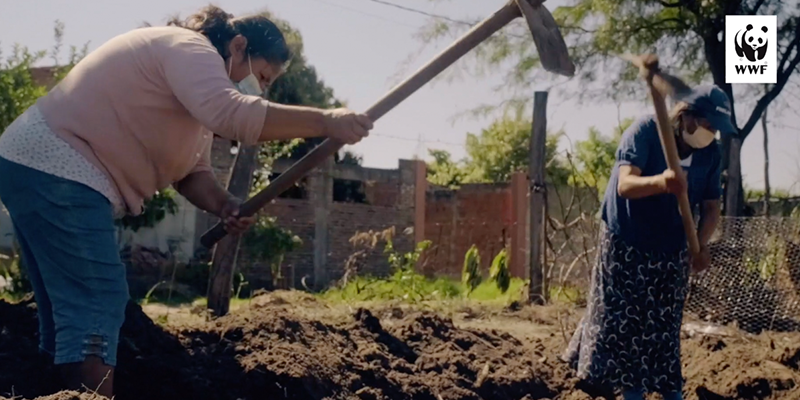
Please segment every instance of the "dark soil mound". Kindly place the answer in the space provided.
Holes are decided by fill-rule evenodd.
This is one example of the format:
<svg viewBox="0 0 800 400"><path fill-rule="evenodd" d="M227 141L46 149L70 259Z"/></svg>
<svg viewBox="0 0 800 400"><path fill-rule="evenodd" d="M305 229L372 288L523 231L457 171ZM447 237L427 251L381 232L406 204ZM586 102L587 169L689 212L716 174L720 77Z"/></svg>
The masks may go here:
<svg viewBox="0 0 800 400"><path fill-rule="evenodd" d="M450 321L429 313L412 314L399 321L396 327L387 331L368 310L359 309L350 324L334 326L301 318L282 310L232 315L209 323L201 329L167 332L146 316L137 305L129 304L119 349L119 367L116 374L116 391L118 400L139 399L324 399L494 399L549 398L566 388L559 384L568 373L553 357L543 357L544 345L526 346L509 335L456 329ZM37 325L35 304L29 299L17 305L0 302L0 395L15 395L30 398L54 393L61 382L44 357L37 357ZM60 394L59 400L71 398L69 394Z"/></svg>
<svg viewBox="0 0 800 400"><path fill-rule="evenodd" d="M506 333L456 328L450 320L430 312L411 312L385 326L369 310L359 309L348 323L334 325L304 318L282 308L253 308L248 312L231 315L195 328L170 333L154 323L133 303L129 306L120 344L116 386L119 400L292 399L416 399L426 400L505 399L591 399L600 393L578 382L568 368L556 356L565 346L561 335L542 340L521 341ZM800 399L800 335L764 336L746 338L686 339L683 348L687 399ZM0 301L0 397L14 395L29 399L54 393L61 384L46 359L37 356L37 325L35 304L29 299L13 305ZM95 400L62 391L46 400Z"/></svg>

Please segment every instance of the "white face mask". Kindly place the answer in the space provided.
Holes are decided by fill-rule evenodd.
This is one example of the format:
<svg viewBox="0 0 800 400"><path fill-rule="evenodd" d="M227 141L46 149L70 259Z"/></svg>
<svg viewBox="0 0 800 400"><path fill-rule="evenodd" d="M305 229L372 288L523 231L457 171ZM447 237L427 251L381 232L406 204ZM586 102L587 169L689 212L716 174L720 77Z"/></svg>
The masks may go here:
<svg viewBox="0 0 800 400"><path fill-rule="evenodd" d="M250 70L250 74L245 78L237 83L238 82L234 82L234 85L241 94L256 96L264 98L264 96L266 91L261 89L260 82L252 71L252 68L250 56L248 56L248 62ZM232 56L229 63L229 79L231 74L232 66Z"/></svg>
<svg viewBox="0 0 800 400"><path fill-rule="evenodd" d="M715 137L715 133L699 125L692 135L683 130L682 137L685 143L689 146L695 149L700 149L704 148L708 146L714 141Z"/></svg>

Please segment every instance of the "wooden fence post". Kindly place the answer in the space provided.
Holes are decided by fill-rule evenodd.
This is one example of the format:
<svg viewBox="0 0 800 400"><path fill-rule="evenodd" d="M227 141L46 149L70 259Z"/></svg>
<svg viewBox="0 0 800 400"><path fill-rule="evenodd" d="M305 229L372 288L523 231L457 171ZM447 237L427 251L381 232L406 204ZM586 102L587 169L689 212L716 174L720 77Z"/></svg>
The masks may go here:
<svg viewBox="0 0 800 400"><path fill-rule="evenodd" d="M212 310L215 316L225 316L229 311L233 281L241 235L226 235L215 247L209 281L207 307ZM235 196L243 200L247 199L252 185L253 176L258 160L258 154L260 150L260 145L254 146L242 146L234 164L228 186L228 191Z"/></svg>
<svg viewBox="0 0 800 400"><path fill-rule="evenodd" d="M543 250L545 207L547 199L545 187L545 169L547 117L546 115L548 92L544 91L536 91L534 98L534 104L532 130L530 143L529 164L530 211L530 261L528 302L535 304L544 304L548 296L543 272L544 268L542 261Z"/></svg>

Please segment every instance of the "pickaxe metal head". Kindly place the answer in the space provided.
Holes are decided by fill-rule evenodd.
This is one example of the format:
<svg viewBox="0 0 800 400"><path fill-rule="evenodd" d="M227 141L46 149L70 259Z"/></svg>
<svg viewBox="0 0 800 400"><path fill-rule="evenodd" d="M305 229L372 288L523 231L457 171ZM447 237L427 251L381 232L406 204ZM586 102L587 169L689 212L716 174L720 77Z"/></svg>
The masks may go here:
<svg viewBox="0 0 800 400"><path fill-rule="evenodd" d="M512 0L517 4L523 17L526 21L533 37L534 42L538 51L542 67L549 72L555 73L569 77L573 76L575 72L575 67L569 55L567 46L555 20L552 15L542 4L545 0Z"/></svg>

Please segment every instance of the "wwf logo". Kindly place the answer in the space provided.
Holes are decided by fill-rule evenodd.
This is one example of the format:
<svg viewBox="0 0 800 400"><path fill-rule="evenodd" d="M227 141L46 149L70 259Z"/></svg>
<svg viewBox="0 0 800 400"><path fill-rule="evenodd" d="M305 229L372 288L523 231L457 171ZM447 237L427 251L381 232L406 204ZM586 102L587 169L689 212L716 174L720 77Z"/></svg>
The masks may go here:
<svg viewBox="0 0 800 400"><path fill-rule="evenodd" d="M754 29L753 24L748 24L744 30L740 30L736 33L735 40L735 45L736 53L739 57L743 57L752 62L760 61L764 59L766 55L769 42L767 35L769 30L767 26L763 26L759 29Z"/></svg>
<svg viewBox="0 0 800 400"><path fill-rule="evenodd" d="M777 47L778 39L777 15L726 15L724 35L725 41L725 77L726 83L742 83L746 84L761 83L777 83L778 60Z"/></svg>

